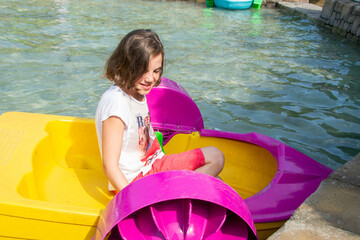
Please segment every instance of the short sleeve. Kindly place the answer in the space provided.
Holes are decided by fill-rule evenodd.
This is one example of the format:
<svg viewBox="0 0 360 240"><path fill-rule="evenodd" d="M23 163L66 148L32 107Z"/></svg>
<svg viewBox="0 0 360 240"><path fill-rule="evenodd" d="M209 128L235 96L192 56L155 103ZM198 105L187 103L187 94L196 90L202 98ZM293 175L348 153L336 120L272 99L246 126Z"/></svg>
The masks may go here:
<svg viewBox="0 0 360 240"><path fill-rule="evenodd" d="M120 117L125 124L127 128L128 124L129 126L129 122L130 112L129 105L124 94L121 90L117 90L119 91L109 91L104 94L101 99L99 103L96 116L97 115L99 122L102 122L112 116Z"/></svg>

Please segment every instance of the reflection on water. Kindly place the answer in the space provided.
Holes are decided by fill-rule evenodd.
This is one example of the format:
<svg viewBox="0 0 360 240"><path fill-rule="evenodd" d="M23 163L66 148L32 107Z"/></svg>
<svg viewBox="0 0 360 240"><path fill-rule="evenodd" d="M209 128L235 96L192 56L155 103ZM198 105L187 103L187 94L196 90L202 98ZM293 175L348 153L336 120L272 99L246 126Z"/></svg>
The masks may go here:
<svg viewBox="0 0 360 240"><path fill-rule="evenodd" d="M108 87L109 83L101 78L104 62L123 35L136 28L150 28L155 30L163 40L166 49L166 66L164 76L180 82L189 92L200 108L207 128L239 132L259 132L282 141L334 169L360 152L360 102L359 98L360 50L351 43L320 29L310 21L294 16L290 16L273 9L230 11L183 2L87 0L71 1L67 0L17 1L4 0L0 10L0 113L8 111L21 111L89 117L93 117L96 106L102 92Z"/></svg>

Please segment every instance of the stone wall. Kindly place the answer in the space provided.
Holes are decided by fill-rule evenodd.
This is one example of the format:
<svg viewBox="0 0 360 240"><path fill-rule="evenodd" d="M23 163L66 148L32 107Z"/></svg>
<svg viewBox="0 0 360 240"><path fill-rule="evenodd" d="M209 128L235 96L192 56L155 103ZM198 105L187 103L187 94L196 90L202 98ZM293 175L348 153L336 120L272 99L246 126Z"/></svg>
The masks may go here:
<svg viewBox="0 0 360 240"><path fill-rule="evenodd" d="M337 33L356 42L360 45L360 3L352 0L326 0L323 7L320 17L320 21L322 21L325 27L331 30L332 32Z"/></svg>

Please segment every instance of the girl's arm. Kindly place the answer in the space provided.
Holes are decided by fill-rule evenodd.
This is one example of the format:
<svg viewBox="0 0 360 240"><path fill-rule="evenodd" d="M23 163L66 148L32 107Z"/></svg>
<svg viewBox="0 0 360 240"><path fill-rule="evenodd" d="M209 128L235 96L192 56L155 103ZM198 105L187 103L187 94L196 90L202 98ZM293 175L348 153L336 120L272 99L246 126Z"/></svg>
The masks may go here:
<svg viewBox="0 0 360 240"><path fill-rule="evenodd" d="M102 146L103 168L104 172L106 176L116 191L120 192L121 190L129 184L127 180L122 172L119 167L119 160L121 152L123 135L125 126L124 122L118 117L112 116L102 122Z"/></svg>

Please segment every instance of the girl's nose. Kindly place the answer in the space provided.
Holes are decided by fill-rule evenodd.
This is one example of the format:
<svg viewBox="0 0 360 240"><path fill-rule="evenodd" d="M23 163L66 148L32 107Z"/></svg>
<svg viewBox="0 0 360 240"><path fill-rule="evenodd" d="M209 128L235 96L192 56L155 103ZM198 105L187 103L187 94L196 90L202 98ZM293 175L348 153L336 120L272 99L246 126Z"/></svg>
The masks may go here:
<svg viewBox="0 0 360 240"><path fill-rule="evenodd" d="M154 78L152 74L150 73L146 73L145 76L145 82L153 82L154 80Z"/></svg>

